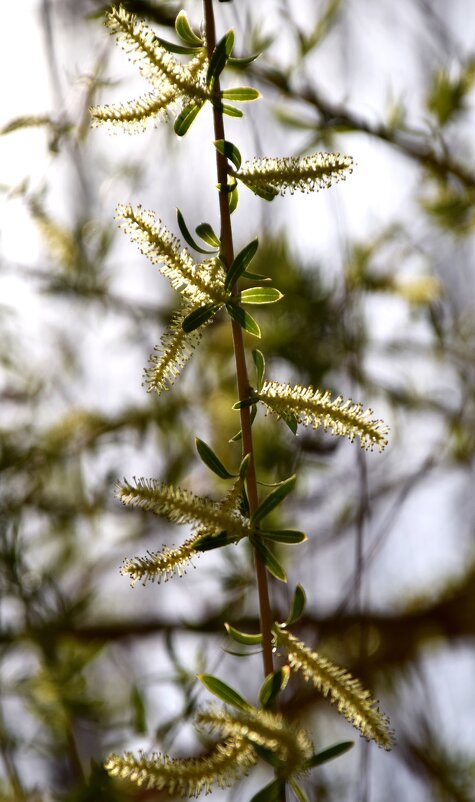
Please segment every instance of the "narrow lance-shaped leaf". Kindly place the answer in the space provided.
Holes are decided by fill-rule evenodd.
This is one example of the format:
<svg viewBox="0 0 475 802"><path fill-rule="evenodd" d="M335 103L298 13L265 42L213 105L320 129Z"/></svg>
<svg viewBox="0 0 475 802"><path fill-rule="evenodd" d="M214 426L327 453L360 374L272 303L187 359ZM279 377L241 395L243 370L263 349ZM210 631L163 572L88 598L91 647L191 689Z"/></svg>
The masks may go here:
<svg viewBox="0 0 475 802"><path fill-rule="evenodd" d="M231 142L227 140L216 140L214 143L216 150L221 154L225 156L233 163L237 170L240 168L242 161L241 155L239 150L236 145Z"/></svg>
<svg viewBox="0 0 475 802"><path fill-rule="evenodd" d="M256 89L252 87L237 87L234 88L223 90L221 94L224 99L231 100L238 102L245 102L254 101L260 98L261 96L260 92Z"/></svg>
<svg viewBox="0 0 475 802"><path fill-rule="evenodd" d="M290 626L298 621L303 614L306 604L306 596L304 588L299 583L295 590L292 598L291 607L288 618L283 626Z"/></svg>
<svg viewBox="0 0 475 802"><path fill-rule="evenodd" d="M213 472L221 478L226 479L231 478L235 476L228 471L212 449L205 442L198 438L195 438L196 447L200 457L206 466Z"/></svg>
<svg viewBox="0 0 475 802"><path fill-rule="evenodd" d="M182 327L184 332L189 333L202 326L212 319L220 308L220 304L208 304L194 310L182 321Z"/></svg>
<svg viewBox="0 0 475 802"><path fill-rule="evenodd" d="M210 60L207 72L207 84L211 89L221 74L232 51L234 43L234 33L231 29L225 35L217 44L214 50Z"/></svg>
<svg viewBox="0 0 475 802"><path fill-rule="evenodd" d="M307 535L303 532L298 530L291 530L283 529L273 530L259 529L258 531L261 536L266 540L282 544L292 545L304 542L308 539Z"/></svg>
<svg viewBox="0 0 475 802"><path fill-rule="evenodd" d="M207 689L209 691L227 704L240 710L246 711L251 708L251 705L236 691L228 685L216 677L209 674L204 673L197 676L200 681Z"/></svg>
<svg viewBox="0 0 475 802"><path fill-rule="evenodd" d="M285 781L280 779L276 779L258 791L249 802L281 802L282 799L285 792ZM225 0L221 0L222 3Z"/></svg>
<svg viewBox="0 0 475 802"><path fill-rule="evenodd" d="M256 370L256 388L259 393L263 384L265 373L265 359L263 353L258 349L252 349L252 356Z"/></svg>
<svg viewBox="0 0 475 802"><path fill-rule="evenodd" d="M340 756L352 749L354 745L354 741L346 741L334 745L312 756L312 757L308 762L308 768L313 768L323 764Z"/></svg>
<svg viewBox="0 0 475 802"><path fill-rule="evenodd" d="M238 323L245 330L249 333L259 338L261 337L260 327L251 315L241 307L231 303L227 303L226 308L230 317Z"/></svg>
<svg viewBox="0 0 475 802"><path fill-rule="evenodd" d="M236 629L226 622L224 625L227 631L229 636L235 641L241 644L246 645L258 645L262 643L262 634L251 634L242 632Z"/></svg>
<svg viewBox="0 0 475 802"><path fill-rule="evenodd" d="M206 243L216 249L219 249L221 245L219 237L215 233L211 225L207 223L203 223L198 225L195 230L198 236Z"/></svg>
<svg viewBox="0 0 475 802"><path fill-rule="evenodd" d="M229 291L245 270L256 254L259 244L258 239L254 239L245 246L237 255L230 266L226 276L225 285L225 290Z"/></svg>
<svg viewBox="0 0 475 802"><path fill-rule="evenodd" d="M278 289L271 287L254 287L248 289L242 290L239 295L240 303L255 304L269 304L278 302L283 298L283 294Z"/></svg>
<svg viewBox="0 0 475 802"><path fill-rule="evenodd" d="M184 136L189 129L196 118L203 105L193 101L183 108L176 120L174 126L174 130L178 137Z"/></svg>
<svg viewBox="0 0 475 802"><path fill-rule="evenodd" d="M222 109L222 112L228 116L235 118L243 118L243 112L239 109L229 104L221 104L220 108Z"/></svg>
<svg viewBox="0 0 475 802"><path fill-rule="evenodd" d="M296 481L296 475L293 475L283 482L270 493L259 505L252 518L251 522L254 526L265 517L286 498L287 495L294 489Z"/></svg>
<svg viewBox="0 0 475 802"><path fill-rule="evenodd" d="M215 250L211 251L207 249L203 249L200 245L196 243L187 226L182 213L181 213L180 209L176 209L177 220L181 233L183 237L189 246L200 253L205 254L214 254Z"/></svg>
<svg viewBox="0 0 475 802"><path fill-rule="evenodd" d="M155 39L156 43L169 53L174 53L180 55L190 55L198 52L203 46L202 44L198 45L180 45L158 36L156 36Z"/></svg>
<svg viewBox="0 0 475 802"><path fill-rule="evenodd" d="M287 582L287 576L283 567L270 549L265 544L260 538L253 534L250 539L254 547L261 562L265 565L267 569L274 577L283 582Z"/></svg>
<svg viewBox="0 0 475 802"><path fill-rule="evenodd" d="M283 666L266 677L261 687L259 694L259 701L264 708L271 708L280 692L287 686L290 675L290 670L289 666Z"/></svg>
<svg viewBox="0 0 475 802"><path fill-rule="evenodd" d="M193 46L203 46L203 41L192 29L185 11L181 10L176 18L175 25L175 29L180 38L187 44Z"/></svg>

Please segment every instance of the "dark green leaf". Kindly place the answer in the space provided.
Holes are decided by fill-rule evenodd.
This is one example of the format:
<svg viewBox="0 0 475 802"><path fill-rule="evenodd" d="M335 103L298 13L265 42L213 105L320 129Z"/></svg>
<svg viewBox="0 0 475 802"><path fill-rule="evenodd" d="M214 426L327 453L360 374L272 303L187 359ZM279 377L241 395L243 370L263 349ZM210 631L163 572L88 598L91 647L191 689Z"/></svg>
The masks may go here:
<svg viewBox="0 0 475 802"><path fill-rule="evenodd" d="M245 330L251 334L259 338L261 337L261 333L260 328L255 320L241 307L230 303L226 304L226 308L231 318L237 322Z"/></svg>
<svg viewBox="0 0 475 802"><path fill-rule="evenodd" d="M233 405L232 409L236 410L248 407L258 403L260 400L260 395L253 395L248 398L237 402Z"/></svg>
<svg viewBox="0 0 475 802"><path fill-rule="evenodd" d="M257 391L260 392L264 381L265 369L265 359L263 353L258 349L253 349L252 356L256 370L257 381L256 382Z"/></svg>
<svg viewBox="0 0 475 802"><path fill-rule="evenodd" d="M272 707L275 700L278 695L287 685L290 675L290 667L286 665L266 676L259 693L259 699L262 706L268 709Z"/></svg>
<svg viewBox="0 0 475 802"><path fill-rule="evenodd" d="M175 121L174 128L175 133L179 136L185 135L197 116L203 105L192 101L189 105L185 106Z"/></svg>
<svg viewBox="0 0 475 802"><path fill-rule="evenodd" d="M199 245L196 242L193 238L186 224L183 216L180 210L177 207L176 211L178 224L183 237L188 245L192 248L200 253L205 254L212 254L216 252L204 249Z"/></svg>
<svg viewBox="0 0 475 802"><path fill-rule="evenodd" d="M250 802L280 802L284 798L285 788L285 781L280 779L276 779L263 788L253 796Z"/></svg>
<svg viewBox="0 0 475 802"><path fill-rule="evenodd" d="M220 304L211 303L194 310L183 320L182 325L183 330L188 333L198 328L203 325L215 315L220 308Z"/></svg>
<svg viewBox="0 0 475 802"><path fill-rule="evenodd" d="M308 539L307 535L303 532L296 530L263 530L259 529L259 533L267 540L270 540L277 543L286 544L296 544L304 542Z"/></svg>
<svg viewBox="0 0 475 802"><path fill-rule="evenodd" d="M212 87L215 82L219 77L222 72L231 53L234 42L234 33L231 29L225 35L217 44L214 50L210 60L207 72L207 83L209 87Z"/></svg>
<svg viewBox="0 0 475 802"><path fill-rule="evenodd" d="M239 109L229 104L221 104L222 112L228 116L236 118L243 118L243 112Z"/></svg>
<svg viewBox="0 0 475 802"><path fill-rule="evenodd" d="M246 518L250 518L250 510L249 503L246 491L245 485L243 484L241 492L241 496L240 511L242 515Z"/></svg>
<svg viewBox="0 0 475 802"><path fill-rule="evenodd" d="M229 291L245 270L255 256L259 244L258 239L255 239L250 242L237 254L232 263L227 274L224 287L226 291Z"/></svg>
<svg viewBox="0 0 475 802"><path fill-rule="evenodd" d="M239 475L242 481L246 479L250 461L251 459L251 454L247 453L243 458L240 465L239 470Z"/></svg>
<svg viewBox="0 0 475 802"><path fill-rule="evenodd" d="M194 551L208 551L223 547L237 542L236 536L229 534L226 530L217 535L211 534L207 534L200 537L194 542L193 547Z"/></svg>
<svg viewBox="0 0 475 802"><path fill-rule="evenodd" d="M263 500L252 517L252 524L256 524L270 513L273 509L279 505L294 488L297 476L293 475L283 482Z"/></svg>
<svg viewBox="0 0 475 802"><path fill-rule="evenodd" d="M235 88L227 89L222 91L222 97L225 99L240 102L244 102L253 101L259 99L261 96L260 92L256 89L252 87L237 87Z"/></svg>
<svg viewBox="0 0 475 802"><path fill-rule="evenodd" d="M255 536L251 536L252 543L261 561L273 576L283 582L287 582L287 576L285 571L275 556L265 544L262 540Z"/></svg>
<svg viewBox="0 0 475 802"><path fill-rule="evenodd" d="M251 745L258 756L274 768L280 768L280 762L278 758L275 753L271 750L259 745L253 742Z"/></svg>
<svg viewBox="0 0 475 802"><path fill-rule="evenodd" d="M294 592L292 600L290 613L285 623L285 626L290 626L298 621L301 617L305 609L306 603L306 595L302 586L298 584Z"/></svg>
<svg viewBox="0 0 475 802"><path fill-rule="evenodd" d="M285 423L294 435L297 433L298 427L298 420L294 415L290 414L280 413L280 416Z"/></svg>
<svg viewBox="0 0 475 802"><path fill-rule="evenodd" d="M146 708L143 697L138 687L134 684L131 691L131 703L134 719L134 731L138 734L145 735L147 730L146 721Z"/></svg>
<svg viewBox="0 0 475 802"><path fill-rule="evenodd" d="M241 303L256 304L268 304L278 302L283 298L283 294L278 289L271 287L254 287L241 291L240 296L239 295Z"/></svg>
<svg viewBox="0 0 475 802"><path fill-rule="evenodd" d="M195 440L197 450L201 459L208 468L221 478L225 479L233 477L233 474L229 473L212 449L203 441L197 437Z"/></svg>
<svg viewBox="0 0 475 802"><path fill-rule="evenodd" d="M215 233L211 225L207 223L202 223L195 229L198 236L205 242L215 248L219 250L221 244L219 239ZM208 253L210 251L202 251Z"/></svg>
<svg viewBox="0 0 475 802"><path fill-rule="evenodd" d="M179 45L169 41L157 36L155 41L157 41L159 45L169 52L183 55L188 54L197 54L195 53L204 46L202 44L198 45L193 45L185 46Z"/></svg>
<svg viewBox="0 0 475 802"><path fill-rule="evenodd" d="M175 29L179 37L188 45L192 47L203 47L203 40L193 31L190 24L185 11L181 10L178 15L175 22Z"/></svg>
<svg viewBox="0 0 475 802"><path fill-rule="evenodd" d="M225 703L244 711L248 710L251 706L244 698L228 685L212 675L206 674L199 674L198 678L207 689Z"/></svg>
<svg viewBox="0 0 475 802"><path fill-rule="evenodd" d="M236 629L227 623L224 624L229 636L235 641L242 644L247 645L256 645L262 643L262 634L250 634L244 633Z"/></svg>
<svg viewBox="0 0 475 802"><path fill-rule="evenodd" d="M244 69L259 57L260 53L258 53L253 55L245 57L230 57L228 60L228 65L236 69ZM227 0L219 0L222 2Z"/></svg>
<svg viewBox="0 0 475 802"><path fill-rule="evenodd" d="M242 158L239 149L231 142L227 140L216 140L214 143L217 151L221 154L225 156L233 163L237 170L239 170L242 162Z"/></svg>
<svg viewBox="0 0 475 802"><path fill-rule="evenodd" d="M263 282L267 281L271 281L271 278L264 275L251 272L246 270L242 275L242 277L247 279L250 280Z"/></svg>
<svg viewBox="0 0 475 802"><path fill-rule="evenodd" d="M346 741L334 745L314 755L307 763L307 768L312 768L320 765L342 755L348 751L354 746L354 742L350 741Z"/></svg>

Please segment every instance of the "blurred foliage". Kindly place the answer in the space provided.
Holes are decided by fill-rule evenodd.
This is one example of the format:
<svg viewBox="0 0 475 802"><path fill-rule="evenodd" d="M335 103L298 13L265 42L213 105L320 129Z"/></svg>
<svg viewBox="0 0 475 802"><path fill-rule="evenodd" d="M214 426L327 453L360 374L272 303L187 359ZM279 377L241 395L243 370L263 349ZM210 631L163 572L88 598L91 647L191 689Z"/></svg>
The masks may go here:
<svg viewBox="0 0 475 802"><path fill-rule="evenodd" d="M441 653L455 662L463 646L473 662L475 603L473 474L475 450L475 414L473 233L475 217L475 172L472 134L474 53L462 54L436 15L400 17L399 24L422 52L418 102L392 101L367 118L365 105L342 93L332 97L319 54L351 48L355 22L347 3L327 0L313 4L305 26L290 2L274 0L274 29L263 28L258 3L234 3L241 24L265 52L248 70L273 106L276 136L291 138L295 151L332 146L351 153L353 141L383 146L385 160L400 159L413 172L408 209L355 238L340 232L341 246L302 255L284 227L264 224L254 270L269 273L288 300L273 318L265 310L256 315L265 334L263 349L280 379L345 390L392 419L392 447L381 463L357 456L334 439L300 433L296 441L283 423L270 431L262 413L255 422L258 469L263 481L281 480L299 466L304 475L294 509L298 524L310 530L306 569L315 581L316 595L301 626L309 643L319 640L326 652L375 687L394 717L399 741L390 767L405 768L397 793L387 786L388 772L374 755L368 765L363 742L342 776L323 769L308 792L311 800L350 800L387 799L474 801L474 745L449 733L439 686L456 682L437 665ZM15 265L0 253L0 283L19 282L18 305L2 302L0 333L2 422L0 428L0 800L87 802L158 799L158 795L114 784L101 768L101 758L113 748L134 745L180 753L197 697L194 675L222 659L223 621L254 632L250 554L231 547L220 563L200 559L201 584L189 573L173 597L169 587L131 592L117 570L123 558L170 541L168 529L138 512L122 511L113 499L113 482L131 467L170 482L192 480L208 487L194 447L195 432L219 452L223 437L232 438L238 426L230 339L222 322L213 323L178 386L159 401L139 391L141 369L173 310L153 289L136 299L120 276L121 248L101 194L111 174L131 191L145 181L141 147L128 140L130 157L114 159L114 146L106 154L88 132L84 112L104 83L104 56L100 54L78 110L6 119L0 134L15 138L24 128L47 133L44 150L64 174L61 205L55 202L54 176L37 185L1 186L8 203L23 202L42 241L42 253L36 265ZM442 485L449 513L444 537L459 560L422 587L407 587L392 534L408 538L407 559L411 563L416 535ZM50 47L73 47L75 32L92 33L109 3L50 2L39 4ZM319 707L319 697L300 687L286 703L288 713L315 714L323 746L339 724ZM173 26L177 2L125 2L125 6L153 23ZM277 61L271 38L280 26L286 31L288 58ZM393 585L392 561L403 583L399 597L384 595L384 571ZM418 671L430 672L420 715ZM285 614L288 599L281 587L274 589L274 605ZM53 84L64 83L57 66L48 53ZM470 715L473 692L467 687L467 704L456 715ZM31 334L35 316L41 326L39 338ZM242 683L251 664L243 659ZM326 232L319 227L315 237L325 242ZM31 313L23 302L34 296ZM391 36L390 21L380 37Z"/></svg>

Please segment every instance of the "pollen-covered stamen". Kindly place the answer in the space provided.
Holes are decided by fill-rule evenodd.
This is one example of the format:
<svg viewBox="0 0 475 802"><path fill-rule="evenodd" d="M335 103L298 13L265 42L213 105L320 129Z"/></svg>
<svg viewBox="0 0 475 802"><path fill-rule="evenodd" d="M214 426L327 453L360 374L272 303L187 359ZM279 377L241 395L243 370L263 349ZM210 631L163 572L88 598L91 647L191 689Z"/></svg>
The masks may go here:
<svg viewBox="0 0 475 802"><path fill-rule="evenodd" d="M181 247L176 237L157 219L152 211L143 209L140 205L134 208L129 204L118 204L116 211L116 217L122 230L138 245L141 252L154 264L161 265L160 272L169 279L173 288L179 291L197 306L209 303L223 303L225 299L224 279L217 270L211 268L209 263L196 264L187 250Z"/></svg>
<svg viewBox="0 0 475 802"><path fill-rule="evenodd" d="M335 435L348 437L352 441L359 436L361 448L372 449L376 444L382 451L387 444L388 426L381 420L372 419L373 411L369 408L364 410L360 403L355 403L350 399L345 401L341 395L332 400L330 391L315 390L312 386L306 387L299 385L291 386L273 381L265 382L258 396L275 414L283 417L291 415L298 423L315 428L321 426Z"/></svg>
<svg viewBox="0 0 475 802"><path fill-rule="evenodd" d="M274 190L283 194L288 190L292 193L299 191L308 192L329 187L338 181L343 180L352 172L354 162L351 156L344 156L337 153L318 153L298 158L294 157L254 159L244 163L236 175L242 182L252 187L265 188L270 187Z"/></svg>
<svg viewBox="0 0 475 802"><path fill-rule="evenodd" d="M90 112L93 128L102 125L106 125L115 132L120 128L126 132L132 134L144 131L150 121L160 116L166 118L168 109L175 100L175 91L171 88L158 94L149 93L136 99L124 103L100 105L91 108Z"/></svg>
<svg viewBox="0 0 475 802"><path fill-rule="evenodd" d="M200 555L195 549L196 536L187 540L178 548L171 548L164 546L161 552L148 552L144 557L136 557L124 560L121 570L121 574L130 576L132 587L140 580L144 584L148 581L160 583L162 580L166 581L176 574L181 577L189 566L193 564L192 559Z"/></svg>

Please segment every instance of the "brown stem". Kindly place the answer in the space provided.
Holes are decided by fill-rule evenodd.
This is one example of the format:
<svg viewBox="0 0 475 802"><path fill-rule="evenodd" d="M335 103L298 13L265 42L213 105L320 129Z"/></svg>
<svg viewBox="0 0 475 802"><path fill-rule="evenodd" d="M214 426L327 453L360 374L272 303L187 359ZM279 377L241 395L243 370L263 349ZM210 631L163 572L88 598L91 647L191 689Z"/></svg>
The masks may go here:
<svg viewBox="0 0 475 802"><path fill-rule="evenodd" d="M226 156L216 152L216 161L218 182L222 188L219 192L221 254L227 270L234 260L234 254L231 219L229 204L229 196L226 190L228 175L228 165ZM259 599L261 633L263 637L263 660L265 676L273 671L272 642L271 626L272 622L266 568L256 553L254 553ZM251 516L258 507L258 495L250 415L250 408L241 408L240 413L243 449L243 457L249 453L250 458L247 476L247 488ZM232 330L239 401L249 397L249 382L246 363L242 330L239 324L232 320ZM216 45L215 23L212 0L203 0L206 30L206 39L209 59ZM223 113L218 104L213 104L214 135L216 140L225 140ZM216 80L214 88L218 98L220 90L219 80ZM234 288L233 293L238 291Z"/></svg>

